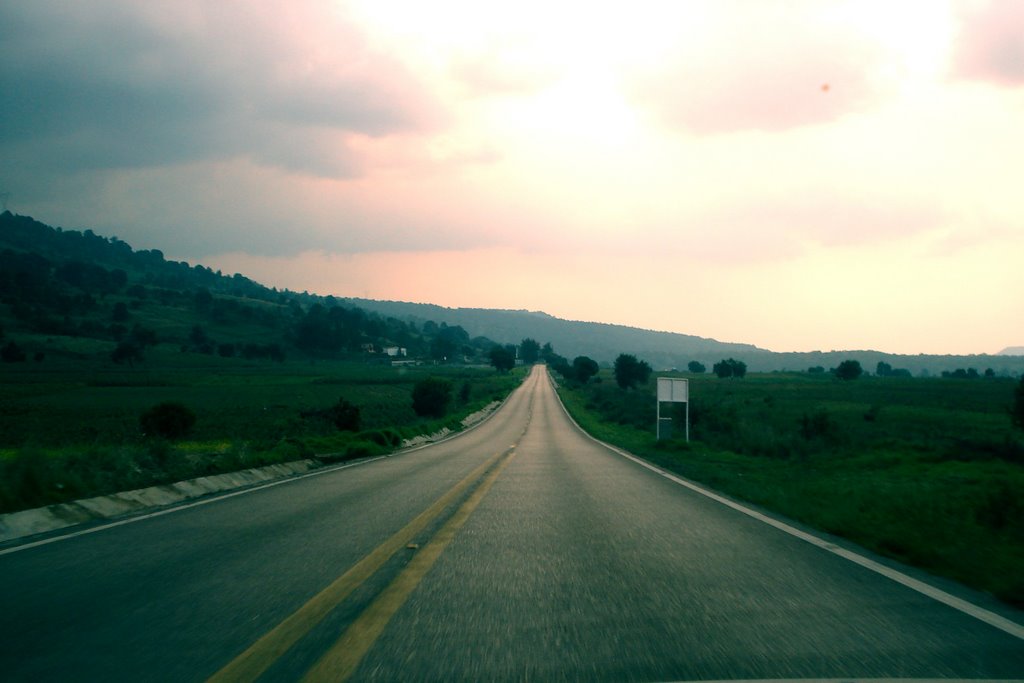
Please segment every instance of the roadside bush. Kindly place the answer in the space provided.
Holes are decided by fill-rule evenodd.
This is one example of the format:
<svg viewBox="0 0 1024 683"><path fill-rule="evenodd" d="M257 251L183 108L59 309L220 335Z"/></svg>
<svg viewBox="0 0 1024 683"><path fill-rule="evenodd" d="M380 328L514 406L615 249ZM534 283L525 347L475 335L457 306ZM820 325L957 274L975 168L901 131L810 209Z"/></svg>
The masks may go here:
<svg viewBox="0 0 1024 683"><path fill-rule="evenodd" d="M345 431L358 431L361 425L361 416L359 407L355 405L343 398L339 398L338 402L326 412L326 416L329 420L338 430Z"/></svg>
<svg viewBox="0 0 1024 683"><path fill-rule="evenodd" d="M194 412L182 403L174 402L163 402L144 412L139 419L143 433L148 436L157 436L167 439L176 439L187 435L195 423L197 418Z"/></svg>
<svg viewBox="0 0 1024 683"><path fill-rule="evenodd" d="M52 502L54 483L52 468L46 455L38 450L31 448L21 451L11 458L0 460L0 511L8 511L39 506Z"/></svg>
<svg viewBox="0 0 1024 683"><path fill-rule="evenodd" d="M373 430L362 432L358 435L359 439L367 440L384 447L389 448L397 447L402 442L402 436L394 429L384 428L386 429Z"/></svg>
<svg viewBox="0 0 1024 683"><path fill-rule="evenodd" d="M448 380L431 376L418 381L415 385L412 394L413 408L417 415L424 417L430 417L439 418L445 415L451 399L452 385Z"/></svg>
<svg viewBox="0 0 1024 683"><path fill-rule="evenodd" d="M811 414L804 413L801 417L800 422L800 432L803 437L808 440L817 439L829 439L835 435L838 429L837 425L826 411L819 410Z"/></svg>

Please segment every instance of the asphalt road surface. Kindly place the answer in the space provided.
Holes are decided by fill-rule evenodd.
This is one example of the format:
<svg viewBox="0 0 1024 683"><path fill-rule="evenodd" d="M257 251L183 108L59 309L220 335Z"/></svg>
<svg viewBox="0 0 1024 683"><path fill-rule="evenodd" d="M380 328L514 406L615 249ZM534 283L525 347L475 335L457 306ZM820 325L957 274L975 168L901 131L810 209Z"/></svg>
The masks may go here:
<svg viewBox="0 0 1024 683"><path fill-rule="evenodd" d="M430 681L572 680L617 681L832 678L1024 678L1024 631L1018 611L1000 628L877 573L692 490L603 447L578 431L563 411L541 366L489 421L459 437L430 447L39 545L0 551L0 679L7 681L102 681L305 680Z"/></svg>

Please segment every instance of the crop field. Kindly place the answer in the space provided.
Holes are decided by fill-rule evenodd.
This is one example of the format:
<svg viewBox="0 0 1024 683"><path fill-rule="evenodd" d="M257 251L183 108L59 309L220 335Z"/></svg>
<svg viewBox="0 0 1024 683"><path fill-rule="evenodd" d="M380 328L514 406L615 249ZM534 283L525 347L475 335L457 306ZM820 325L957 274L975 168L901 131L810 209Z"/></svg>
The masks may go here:
<svg viewBox="0 0 1024 683"><path fill-rule="evenodd" d="M331 360L274 362L221 358L158 347L147 354L147 362L130 369L99 358L91 360L48 358L46 363L4 364L0 371L0 512L231 470L318 455L325 460L356 457L391 451L400 439L449 427L457 428L462 417L504 397L521 380L522 372L500 375L491 368L444 365L403 367ZM140 423L141 413L163 402L181 403L194 413L196 420L186 437L170 440L145 435ZM445 416L437 418L422 418L413 411L411 396L416 381L429 376L444 378L451 384L452 398ZM341 400L359 408L359 430L341 431L322 415Z"/></svg>
<svg viewBox="0 0 1024 683"><path fill-rule="evenodd" d="M620 390L608 374L592 385L560 387L560 393L573 416L591 433L691 479L822 530L851 539L869 549L990 592L1011 604L1024 605L1024 442L1008 416L1016 382L1002 379L972 380L867 377L845 383L828 376L779 373L724 380L708 376L691 376L691 444L684 443L682 412L674 414L674 439L656 442L654 384L631 391Z"/></svg>

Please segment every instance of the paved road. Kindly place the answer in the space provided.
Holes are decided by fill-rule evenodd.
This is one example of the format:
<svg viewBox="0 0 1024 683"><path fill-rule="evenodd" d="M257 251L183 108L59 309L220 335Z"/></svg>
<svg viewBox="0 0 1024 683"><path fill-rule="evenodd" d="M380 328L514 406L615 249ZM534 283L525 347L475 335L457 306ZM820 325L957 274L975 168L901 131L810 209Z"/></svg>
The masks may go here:
<svg viewBox="0 0 1024 683"><path fill-rule="evenodd" d="M543 368L538 368L492 419L463 436L425 449L312 477L78 537L0 555L0 679L64 681L339 680L661 680L801 678L1024 678L1024 640L692 491L610 451L578 432L561 409Z"/></svg>

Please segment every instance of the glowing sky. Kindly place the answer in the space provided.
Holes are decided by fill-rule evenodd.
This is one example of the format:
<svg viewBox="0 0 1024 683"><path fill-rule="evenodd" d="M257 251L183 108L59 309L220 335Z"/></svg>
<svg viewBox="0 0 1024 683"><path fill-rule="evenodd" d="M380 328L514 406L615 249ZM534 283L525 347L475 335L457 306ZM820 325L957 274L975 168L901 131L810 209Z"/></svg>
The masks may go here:
<svg viewBox="0 0 1024 683"><path fill-rule="evenodd" d="M876 349L901 353L984 353L1024 343L1024 2L953 0L749 0L485 3L468 1L241 2L205 0L35 0L0 5L0 189L10 210L68 228L86 227L180 259L247 275L265 284L318 293L477 307L542 310L561 317L676 331L782 350Z"/></svg>

